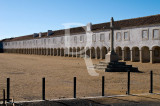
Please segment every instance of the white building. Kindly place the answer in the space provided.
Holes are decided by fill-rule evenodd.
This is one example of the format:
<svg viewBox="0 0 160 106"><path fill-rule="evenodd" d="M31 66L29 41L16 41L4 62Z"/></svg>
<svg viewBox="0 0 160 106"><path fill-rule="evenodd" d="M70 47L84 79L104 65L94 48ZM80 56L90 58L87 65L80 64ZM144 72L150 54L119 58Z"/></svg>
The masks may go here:
<svg viewBox="0 0 160 106"><path fill-rule="evenodd" d="M110 24L109 22L107 23L95 24L93 25L90 23L85 26L68 29L58 30L56 31L48 30L48 32L40 33L35 33L31 35L23 36L18 37L14 38L5 39L1 40L1 52L8 53L34 54L39 55L63 56L78 57L87 57L99 59L103 59L105 58L105 54L109 51L110 47L110 30L109 26ZM116 21L115 20L115 25L117 28L114 32L114 47L116 52L119 56L119 59L126 61L141 62L152 62L150 63L160 62L160 15L153 15L155 16L150 16L131 19Z"/></svg>

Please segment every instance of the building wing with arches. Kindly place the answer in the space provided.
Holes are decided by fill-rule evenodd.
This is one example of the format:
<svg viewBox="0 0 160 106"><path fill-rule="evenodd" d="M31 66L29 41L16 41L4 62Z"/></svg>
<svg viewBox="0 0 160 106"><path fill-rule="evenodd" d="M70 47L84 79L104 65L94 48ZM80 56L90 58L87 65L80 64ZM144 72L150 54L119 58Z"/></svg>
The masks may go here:
<svg viewBox="0 0 160 106"><path fill-rule="evenodd" d="M53 31L49 30L46 32L35 33L30 35L23 36L12 38L4 39L0 41L0 51L4 53L12 53L25 54L46 55L57 56L80 57L89 58L104 59L106 54L110 49L110 22L105 22L107 23L93 24L89 23L85 26ZM119 56L119 59L125 61L141 62L160 63L160 14L156 15L150 16L123 20L115 21L115 25L118 29L114 30L114 47L116 52Z"/></svg>

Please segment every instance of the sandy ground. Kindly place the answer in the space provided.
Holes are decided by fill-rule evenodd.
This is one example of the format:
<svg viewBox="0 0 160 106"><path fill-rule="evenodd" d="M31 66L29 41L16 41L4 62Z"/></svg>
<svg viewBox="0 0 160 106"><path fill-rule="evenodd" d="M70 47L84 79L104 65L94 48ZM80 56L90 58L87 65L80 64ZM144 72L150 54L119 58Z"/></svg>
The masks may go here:
<svg viewBox="0 0 160 106"><path fill-rule="evenodd" d="M97 71L98 76L92 76L88 73L85 62L84 58L63 57L45 56L29 55L13 54L0 54L0 73L1 71L0 78L1 78L0 83L0 98L2 98L2 90L6 88L6 78L11 78L11 98L15 98L15 101L32 100L40 100L42 93L42 77L46 77L46 99L69 98L73 97L73 77L77 77L77 97L82 97L101 96L101 82L102 76L105 76L105 95L117 95L126 93L127 85L127 73L123 72L119 73L105 72L101 71ZM142 64L138 62L127 62L127 64L131 64L139 69L142 73L131 73L131 93L133 94L144 93L148 93L150 85L149 80L150 76L149 74L150 70L153 70L154 76L154 93L160 93L160 64L156 64L144 63ZM93 63L97 63L103 60L93 60Z"/></svg>

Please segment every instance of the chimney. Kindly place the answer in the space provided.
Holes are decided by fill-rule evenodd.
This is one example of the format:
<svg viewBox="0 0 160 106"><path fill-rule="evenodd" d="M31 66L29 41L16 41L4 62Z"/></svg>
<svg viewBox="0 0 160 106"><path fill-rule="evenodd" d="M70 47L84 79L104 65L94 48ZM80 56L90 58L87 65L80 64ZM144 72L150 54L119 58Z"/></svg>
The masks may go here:
<svg viewBox="0 0 160 106"><path fill-rule="evenodd" d="M42 32L39 32L39 37L42 37Z"/></svg>
<svg viewBox="0 0 160 106"><path fill-rule="evenodd" d="M38 37L38 35L39 34L35 33L33 34L33 38Z"/></svg>
<svg viewBox="0 0 160 106"><path fill-rule="evenodd" d="M47 35L48 36L52 35L53 33L53 31L52 30L48 30Z"/></svg>
<svg viewBox="0 0 160 106"><path fill-rule="evenodd" d="M89 32L92 30L92 23L88 23L87 26L86 31Z"/></svg>

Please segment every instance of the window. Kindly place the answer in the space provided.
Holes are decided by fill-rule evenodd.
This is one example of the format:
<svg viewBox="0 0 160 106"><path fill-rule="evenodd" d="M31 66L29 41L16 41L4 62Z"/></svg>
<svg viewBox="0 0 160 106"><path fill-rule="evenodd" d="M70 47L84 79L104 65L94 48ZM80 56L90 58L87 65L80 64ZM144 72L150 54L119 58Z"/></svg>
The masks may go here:
<svg viewBox="0 0 160 106"><path fill-rule="evenodd" d="M44 39L44 46L46 43L46 39Z"/></svg>
<svg viewBox="0 0 160 106"><path fill-rule="evenodd" d="M92 41L95 42L96 42L96 34L93 34L92 37Z"/></svg>
<svg viewBox="0 0 160 106"><path fill-rule="evenodd" d="M38 42L36 39L36 44L37 46Z"/></svg>
<svg viewBox="0 0 160 106"><path fill-rule="evenodd" d="M64 38L62 36L61 38L61 42L63 45L64 41Z"/></svg>
<svg viewBox="0 0 160 106"><path fill-rule="evenodd" d="M56 40L57 39L53 38L53 44L56 44Z"/></svg>
<svg viewBox="0 0 160 106"><path fill-rule="evenodd" d="M157 39L158 41L159 37L159 29L154 29L153 32L153 39Z"/></svg>
<svg viewBox="0 0 160 106"><path fill-rule="evenodd" d="M43 46L43 39L41 39L41 43Z"/></svg>
<svg viewBox="0 0 160 106"><path fill-rule="evenodd" d="M48 39L48 44L50 44L50 39Z"/></svg>
<svg viewBox="0 0 160 106"><path fill-rule="evenodd" d="M105 41L105 35L104 34L100 34L100 41L103 42Z"/></svg>
<svg viewBox="0 0 160 106"><path fill-rule="evenodd" d="M74 43L77 43L77 36L74 36Z"/></svg>
<svg viewBox="0 0 160 106"><path fill-rule="evenodd" d="M83 42L83 36L81 34L80 38L80 42Z"/></svg>
<svg viewBox="0 0 160 106"><path fill-rule="evenodd" d="M129 33L128 32L124 32L124 40L129 40Z"/></svg>
<svg viewBox="0 0 160 106"><path fill-rule="evenodd" d="M116 34L116 40L120 41L121 39L121 34L122 33L118 32Z"/></svg>
<svg viewBox="0 0 160 106"><path fill-rule="evenodd" d="M148 30L143 30L142 33L142 39L148 39Z"/></svg>

